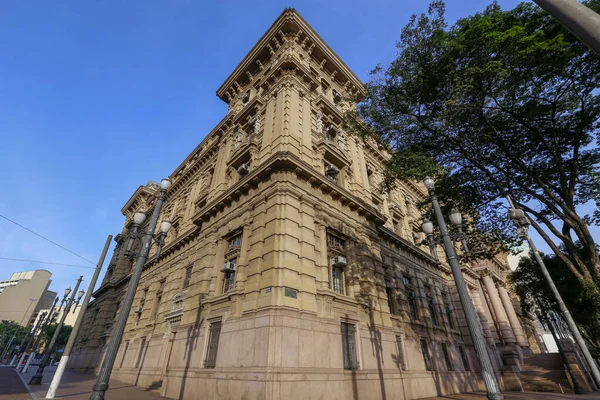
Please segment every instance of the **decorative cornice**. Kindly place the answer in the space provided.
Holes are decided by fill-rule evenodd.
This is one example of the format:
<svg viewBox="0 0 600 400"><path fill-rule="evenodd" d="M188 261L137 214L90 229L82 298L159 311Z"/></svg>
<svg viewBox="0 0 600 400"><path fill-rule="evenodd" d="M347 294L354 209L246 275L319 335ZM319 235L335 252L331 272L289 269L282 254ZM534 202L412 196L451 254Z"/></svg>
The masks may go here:
<svg viewBox="0 0 600 400"><path fill-rule="evenodd" d="M360 80L302 17L292 8L287 8L283 12L247 54L217 91L217 96L227 103L229 103L228 93L239 91L240 84L252 80L252 71L261 70L266 60L272 58L281 45L278 39L286 34L301 35L305 36L303 42L308 48L307 52L312 55L317 48L323 56L321 64L331 64L331 69L338 72L331 75L343 77L354 86L356 90L364 91L363 84ZM272 43L277 49L273 49ZM264 56L261 61L261 54Z"/></svg>
<svg viewBox="0 0 600 400"><path fill-rule="evenodd" d="M273 173L277 171L288 170L293 171L296 176L309 182L313 187L317 187L323 192L335 199L339 199L342 204L371 220L377 225L383 225L387 218L373 207L361 199L317 172L313 167L290 152L278 152L272 156L234 185L200 210L192 218L193 222L199 225L202 221L206 221L230 205L234 201L247 194L250 189L257 186L260 181L265 180Z"/></svg>

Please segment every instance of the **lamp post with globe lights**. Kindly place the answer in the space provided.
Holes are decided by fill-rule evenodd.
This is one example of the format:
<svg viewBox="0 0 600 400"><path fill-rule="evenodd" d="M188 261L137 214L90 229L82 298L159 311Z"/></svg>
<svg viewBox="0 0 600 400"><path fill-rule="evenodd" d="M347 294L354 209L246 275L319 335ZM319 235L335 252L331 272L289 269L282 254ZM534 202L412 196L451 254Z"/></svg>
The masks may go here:
<svg viewBox="0 0 600 400"><path fill-rule="evenodd" d="M29 381L29 385L40 385L42 380L45 367L49 364L50 358L54 352L60 332L64 324L66 317L75 298L77 289L78 289L80 284L84 276L80 276L72 293L70 288L64 292L67 293L71 293L71 296L67 302L60 319L48 346L46 348L44 352L44 356L36 373ZM79 296L79 300L82 296Z"/></svg>
<svg viewBox="0 0 600 400"><path fill-rule="evenodd" d="M468 292L458 259L453 240L449 234L439 202L435 193L435 183L432 178L428 177L424 179L424 184L428 192L430 201L431 201L438 226L442 239L447 260L450 266L456 286L460 301L481 369L482 376L486 389L488 400L497 400L505 398L502 394L492 366L492 363L489 355L481 326L477 318L475 309L471 298ZM433 225L430 221L422 226L425 233L433 239ZM457 216L454 214L453 220L458 221ZM462 222L462 216L459 221Z"/></svg>
<svg viewBox="0 0 600 400"><path fill-rule="evenodd" d="M517 227L517 233L520 239L527 241L531 251L549 287L557 302L563 318L567 324L572 334L575 341L581 350L589 366L591 374L595 382L597 387L600 387L600 372L597 365L588 348L577 326L565 304L548 271L543 260L540 255L535 244L528 233L530 223L529 218L525 212L515 206L510 196L506 196L510 207L508 214L508 218L514 222Z"/></svg>
<svg viewBox="0 0 600 400"><path fill-rule="evenodd" d="M159 243L159 250L162 246L160 243L161 237L164 243L164 238L171 226L170 221L166 220L161 223L161 232L158 240L154 239L154 234L160 213L167 195L167 191L171 186L171 180L165 177L160 184L160 193L149 222L145 231L141 236L141 244L134 268L128 284L126 293L122 302L122 306L110 338L103 362L91 395L89 400L104 400L110 377L123 336L128 317L132 306L137 288L145 265L148 258L153 239ZM133 218L134 227L133 228L137 235L139 228L146 218L146 214L141 212L136 212ZM133 246L133 241L136 237L131 237L127 249L130 253Z"/></svg>

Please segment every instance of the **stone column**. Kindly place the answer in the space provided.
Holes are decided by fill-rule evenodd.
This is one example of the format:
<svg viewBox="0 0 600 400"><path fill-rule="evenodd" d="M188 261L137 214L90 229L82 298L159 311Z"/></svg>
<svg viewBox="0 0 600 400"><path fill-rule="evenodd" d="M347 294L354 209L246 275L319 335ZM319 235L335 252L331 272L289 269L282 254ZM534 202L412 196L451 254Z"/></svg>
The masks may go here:
<svg viewBox="0 0 600 400"><path fill-rule="evenodd" d="M481 324L482 326L483 332L489 345L491 346L495 346L495 341L491 331L489 325L481 300L479 291L472 290L471 292L475 308Z"/></svg>
<svg viewBox="0 0 600 400"><path fill-rule="evenodd" d="M482 280L487 291L493 308L498 321L497 321L503 338L506 344L515 344L516 340L506 314L497 290L491 276L484 274Z"/></svg>
<svg viewBox="0 0 600 400"><path fill-rule="evenodd" d="M517 344L523 347L527 347L528 343L525 337L524 332L522 328L509 295L506 289L503 284L498 284L498 291L509 321L511 327L513 331Z"/></svg>

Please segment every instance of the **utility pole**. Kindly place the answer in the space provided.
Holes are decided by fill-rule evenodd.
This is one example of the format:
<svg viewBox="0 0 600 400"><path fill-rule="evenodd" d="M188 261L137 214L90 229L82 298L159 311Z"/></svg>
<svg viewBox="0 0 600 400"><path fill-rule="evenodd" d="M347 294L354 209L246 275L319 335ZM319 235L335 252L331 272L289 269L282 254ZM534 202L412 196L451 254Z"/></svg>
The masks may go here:
<svg viewBox="0 0 600 400"><path fill-rule="evenodd" d="M547 12L576 37L598 55L600 55L600 15L581 3L577 0L534 0L534 2Z"/></svg>
<svg viewBox="0 0 600 400"><path fill-rule="evenodd" d="M42 380L44 369L49 362L51 356L54 351L58 337L63 326L67 315L73 302L78 288L84 276L80 276L74 289L71 294L70 298L66 305L60 320L57 326L53 336L49 344L44 353L45 353L40 365L35 375L31 379L29 383L31 385L40 385Z"/></svg>
<svg viewBox="0 0 600 400"><path fill-rule="evenodd" d="M82 305L71 333L54 375L45 399L53 399L60 383L72 349L76 339L88 305L107 253L112 239L112 235L109 235L107 239L103 250L84 298Z"/></svg>

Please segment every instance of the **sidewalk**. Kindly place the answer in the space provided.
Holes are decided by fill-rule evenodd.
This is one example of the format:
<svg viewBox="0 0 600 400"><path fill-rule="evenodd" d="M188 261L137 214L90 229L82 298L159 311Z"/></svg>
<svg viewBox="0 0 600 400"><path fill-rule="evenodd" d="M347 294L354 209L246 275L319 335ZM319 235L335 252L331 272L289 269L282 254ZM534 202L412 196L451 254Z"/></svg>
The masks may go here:
<svg viewBox="0 0 600 400"><path fill-rule="evenodd" d="M584 400L593 399L600 399L600 393L588 393L581 395L570 393L566 394L542 392L503 392L505 400L565 400L580 399ZM487 398L484 392L478 392L476 393L467 393L422 399L423 400L486 400Z"/></svg>
<svg viewBox="0 0 600 400"><path fill-rule="evenodd" d="M66 370L64 374L60 385L56 395L57 399L61 398L67 400L88 400L94 384L96 380L94 375L90 374L81 374ZM140 399L149 400L163 400L168 398L163 397L156 393L134 385L127 384L122 382L111 380L106 394L106 398L112 400L136 400ZM44 372L44 376L42 381L42 385L29 386L29 390L32 392L33 400L44 399L55 371L57 367L47 367ZM38 367L33 367L25 374L21 375L24 380L28 383L30 378L36 373ZM14 400L28 400L32 397L14 397ZM0 395L0 400L13 400L13 398L7 397L5 398Z"/></svg>

